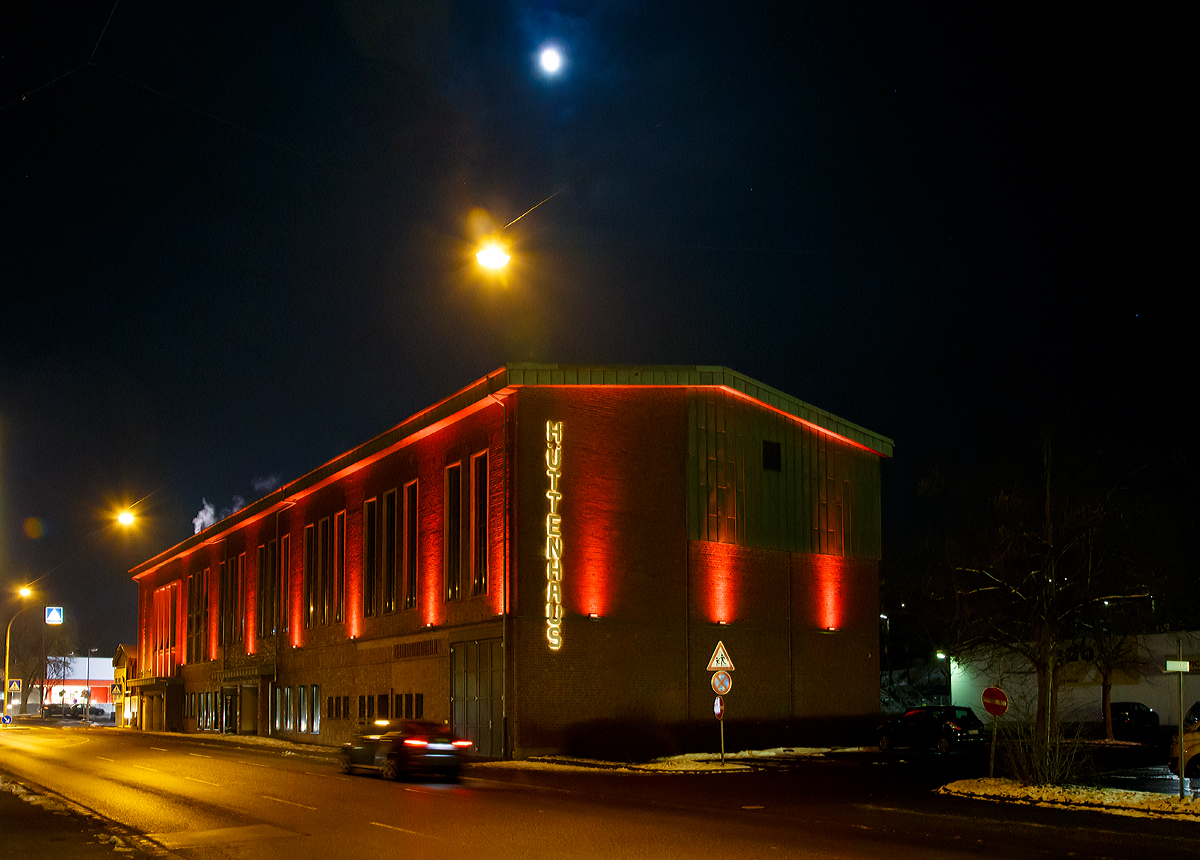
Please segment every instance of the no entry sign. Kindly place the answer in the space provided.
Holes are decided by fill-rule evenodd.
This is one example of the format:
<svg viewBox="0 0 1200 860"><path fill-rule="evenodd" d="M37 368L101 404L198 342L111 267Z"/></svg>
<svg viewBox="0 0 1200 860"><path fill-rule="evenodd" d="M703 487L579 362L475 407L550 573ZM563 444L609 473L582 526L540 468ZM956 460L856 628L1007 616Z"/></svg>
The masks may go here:
<svg viewBox="0 0 1200 860"><path fill-rule="evenodd" d="M988 714L998 717L1003 715L1007 711L1009 704L1008 699L1005 693L997 687L989 687L982 692L982 703Z"/></svg>

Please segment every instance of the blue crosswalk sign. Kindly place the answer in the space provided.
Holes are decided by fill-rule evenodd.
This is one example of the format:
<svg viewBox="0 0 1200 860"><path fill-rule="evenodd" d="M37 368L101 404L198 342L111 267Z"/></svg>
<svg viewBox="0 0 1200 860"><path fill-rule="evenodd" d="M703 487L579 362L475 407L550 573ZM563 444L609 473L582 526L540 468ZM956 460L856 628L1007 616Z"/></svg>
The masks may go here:
<svg viewBox="0 0 1200 860"><path fill-rule="evenodd" d="M49 606L45 608L45 623L50 624L63 624L63 607L49 607Z"/></svg>
<svg viewBox="0 0 1200 860"><path fill-rule="evenodd" d="M21 693L21 679L9 679L7 690L10 693Z"/></svg>

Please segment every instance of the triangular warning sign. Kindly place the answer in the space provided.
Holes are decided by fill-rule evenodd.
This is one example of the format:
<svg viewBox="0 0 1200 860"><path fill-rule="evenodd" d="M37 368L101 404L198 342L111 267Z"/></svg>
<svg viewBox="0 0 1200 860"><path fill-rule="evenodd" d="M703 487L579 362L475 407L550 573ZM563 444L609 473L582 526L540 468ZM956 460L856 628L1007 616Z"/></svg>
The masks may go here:
<svg viewBox="0 0 1200 860"><path fill-rule="evenodd" d="M63 623L63 616L62 607L45 607L45 623L50 624L59 624Z"/></svg>
<svg viewBox="0 0 1200 860"><path fill-rule="evenodd" d="M727 670L734 670L734 666L723 644L723 642L719 641L710 659L707 669L708 671Z"/></svg>

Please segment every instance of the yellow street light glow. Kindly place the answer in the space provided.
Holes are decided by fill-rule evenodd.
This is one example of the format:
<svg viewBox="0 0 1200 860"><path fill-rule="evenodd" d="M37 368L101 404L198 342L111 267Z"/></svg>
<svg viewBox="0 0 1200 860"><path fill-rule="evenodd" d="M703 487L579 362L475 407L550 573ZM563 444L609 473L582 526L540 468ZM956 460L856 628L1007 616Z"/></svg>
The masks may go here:
<svg viewBox="0 0 1200 860"><path fill-rule="evenodd" d="M129 510L123 510L117 515L117 520L121 525L126 526L132 525L135 519L134 515Z"/></svg>
<svg viewBox="0 0 1200 860"><path fill-rule="evenodd" d="M31 590L27 585L19 590L19 594L23 597L27 597L31 594Z"/></svg>
<svg viewBox="0 0 1200 860"><path fill-rule="evenodd" d="M486 268L497 269L504 267L510 261L510 256L506 253L506 249L495 240L486 242L482 248L477 252L476 256L479 263Z"/></svg>

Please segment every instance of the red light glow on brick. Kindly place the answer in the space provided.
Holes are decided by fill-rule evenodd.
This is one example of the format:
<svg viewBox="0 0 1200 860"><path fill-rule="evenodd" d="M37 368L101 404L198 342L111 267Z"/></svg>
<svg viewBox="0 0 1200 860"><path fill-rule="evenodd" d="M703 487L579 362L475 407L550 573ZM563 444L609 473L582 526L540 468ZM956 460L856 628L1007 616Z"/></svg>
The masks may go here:
<svg viewBox="0 0 1200 860"><path fill-rule="evenodd" d="M737 620L740 581L743 575L738 547L732 544L706 543L701 554L696 558L697 568L695 580L699 607L709 621L718 624L727 624Z"/></svg>
<svg viewBox="0 0 1200 860"><path fill-rule="evenodd" d="M844 559L838 556L818 555L814 557L815 587L817 623L824 630L836 630L841 628L844 620L844 588L845 570Z"/></svg>

